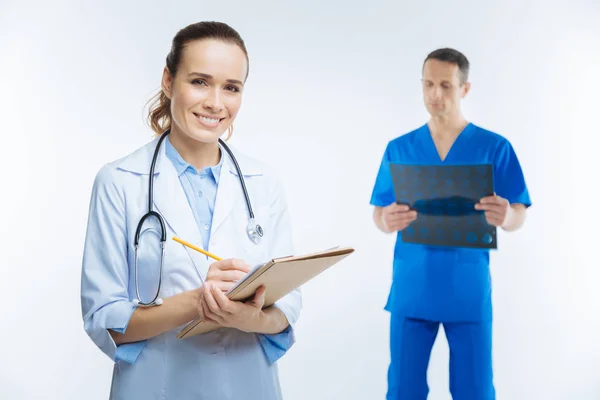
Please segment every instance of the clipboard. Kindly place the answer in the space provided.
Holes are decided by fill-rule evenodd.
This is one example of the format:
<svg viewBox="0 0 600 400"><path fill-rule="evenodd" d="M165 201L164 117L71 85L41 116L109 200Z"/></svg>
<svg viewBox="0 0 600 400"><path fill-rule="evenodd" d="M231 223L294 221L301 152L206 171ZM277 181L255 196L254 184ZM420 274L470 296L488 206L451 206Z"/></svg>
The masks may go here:
<svg viewBox="0 0 600 400"><path fill-rule="evenodd" d="M235 286L226 294L229 299L235 301L245 301L251 299L260 286L265 286L266 290L264 308L271 306L278 300L339 262L354 252L354 248L338 248L297 256L292 256L276 258L255 267ZM198 318L186 325L177 335L180 340L222 328L218 325L202 321Z"/></svg>

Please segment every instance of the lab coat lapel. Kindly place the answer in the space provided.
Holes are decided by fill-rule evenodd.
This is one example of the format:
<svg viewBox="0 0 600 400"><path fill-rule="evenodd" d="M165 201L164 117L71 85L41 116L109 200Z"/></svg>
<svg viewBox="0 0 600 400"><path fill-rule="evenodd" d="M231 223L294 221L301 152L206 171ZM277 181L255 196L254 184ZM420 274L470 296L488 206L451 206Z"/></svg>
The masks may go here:
<svg viewBox="0 0 600 400"><path fill-rule="evenodd" d="M234 168L227 154L223 150L223 157L226 157L221 168L215 203L214 213L213 215L211 231L211 238L214 237L232 211L235 204L243 195L237 175L234 175L230 170Z"/></svg>
<svg viewBox="0 0 600 400"><path fill-rule="evenodd" d="M189 204L175 168L165 154L163 144L157 163L157 169L159 172L155 178L154 203L160 213L164 218L166 222L179 238L192 243L199 247L202 247L202 239ZM185 247L196 269L202 280L205 278L208 266L206 256L192 249Z"/></svg>

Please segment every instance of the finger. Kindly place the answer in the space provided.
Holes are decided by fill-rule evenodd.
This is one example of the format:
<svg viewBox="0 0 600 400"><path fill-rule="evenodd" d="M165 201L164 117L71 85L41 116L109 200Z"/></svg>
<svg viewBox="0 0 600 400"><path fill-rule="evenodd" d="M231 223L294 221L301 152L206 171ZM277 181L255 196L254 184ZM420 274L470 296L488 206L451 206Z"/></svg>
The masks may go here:
<svg viewBox="0 0 600 400"><path fill-rule="evenodd" d="M217 269L224 270L238 270L244 272L249 272L250 268L249 264L248 264L244 261L240 259L227 259L216 263L214 264L219 264Z"/></svg>
<svg viewBox="0 0 600 400"><path fill-rule="evenodd" d="M504 219L505 215L505 214L501 212L491 211L486 211L485 214L486 218Z"/></svg>
<svg viewBox="0 0 600 400"><path fill-rule="evenodd" d="M205 306L207 310L205 313L205 321L215 323L221 325L225 325L225 318L219 315L212 312L208 309L208 306Z"/></svg>
<svg viewBox="0 0 600 400"><path fill-rule="evenodd" d="M204 298L202 298L200 305L202 312L203 320L210 320L209 313L210 315L210 312L206 303L204 300Z"/></svg>
<svg viewBox="0 0 600 400"><path fill-rule="evenodd" d="M415 212L416 211L409 209L411 208L405 208L407 209L397 210L390 210L382 214L385 216L391 217L392 216L401 215L413 212Z"/></svg>
<svg viewBox="0 0 600 400"><path fill-rule="evenodd" d="M227 293L238 283L234 282L214 282L213 284L223 293Z"/></svg>
<svg viewBox="0 0 600 400"><path fill-rule="evenodd" d="M500 227L502 225L500 221L494 220L486 220L487 223L491 226L496 227Z"/></svg>
<svg viewBox="0 0 600 400"><path fill-rule="evenodd" d="M226 313L230 314L234 312L233 305L234 307L234 303L230 300L227 297L224 293L216 288L213 288L213 292L212 294L218 305L223 312Z"/></svg>
<svg viewBox="0 0 600 400"><path fill-rule="evenodd" d="M400 222L387 226L393 231L401 231L407 228L410 224L410 222Z"/></svg>
<svg viewBox="0 0 600 400"><path fill-rule="evenodd" d="M416 219L417 215L417 211L408 211L410 212L406 212L395 214L394 214L388 217L389 222L395 221L399 221L412 220Z"/></svg>
<svg viewBox="0 0 600 400"><path fill-rule="evenodd" d="M475 205L476 210L501 212L501 211L504 207L503 205L495 203L480 203Z"/></svg>
<svg viewBox="0 0 600 400"><path fill-rule="evenodd" d="M207 279L207 281L206 282L211 284L215 286L224 292L228 292L237 283L235 282L224 282L219 280L214 277L210 278L212 279Z"/></svg>
<svg viewBox="0 0 600 400"><path fill-rule="evenodd" d="M415 221L416 219L416 217L408 219L399 219L388 221L386 221L386 225L389 226L393 226L408 225Z"/></svg>
<svg viewBox="0 0 600 400"><path fill-rule="evenodd" d="M486 213L486 220L490 225L497 226L501 226L503 221L503 218L500 216L496 214Z"/></svg>
<svg viewBox="0 0 600 400"><path fill-rule="evenodd" d="M213 280L224 282L236 282L243 279L248 273L238 270L220 270L213 276Z"/></svg>
<svg viewBox="0 0 600 400"><path fill-rule="evenodd" d="M502 204L506 202L506 200L501 197L496 195L491 195L493 196L487 196L481 199L480 202L484 204Z"/></svg>
<svg viewBox="0 0 600 400"><path fill-rule="evenodd" d="M205 316L202 300L199 300L201 301L197 304L198 316L201 321L204 320Z"/></svg>
<svg viewBox="0 0 600 400"><path fill-rule="evenodd" d="M264 286L260 286L262 287L259 287L254 296L253 301L253 306L261 310L263 306L264 306L266 294L266 289Z"/></svg>
<svg viewBox="0 0 600 400"><path fill-rule="evenodd" d="M220 309L219 304L218 304L213 295L213 291L212 286L211 284L207 284L207 288L204 292L204 298L208 307L208 310L211 315L214 314L221 316L225 316L227 313Z"/></svg>
<svg viewBox="0 0 600 400"><path fill-rule="evenodd" d="M494 200L495 196L484 196L486 197L482 197L479 201L480 203L484 204L492 202Z"/></svg>
<svg viewBox="0 0 600 400"><path fill-rule="evenodd" d="M225 282L218 280L211 279L209 282L220 290L224 292L226 292L230 290L233 286L236 283L230 282Z"/></svg>
<svg viewBox="0 0 600 400"><path fill-rule="evenodd" d="M399 212L405 212L409 210L410 208L409 206L405 204L401 204L393 203L388 207L388 211L392 213Z"/></svg>

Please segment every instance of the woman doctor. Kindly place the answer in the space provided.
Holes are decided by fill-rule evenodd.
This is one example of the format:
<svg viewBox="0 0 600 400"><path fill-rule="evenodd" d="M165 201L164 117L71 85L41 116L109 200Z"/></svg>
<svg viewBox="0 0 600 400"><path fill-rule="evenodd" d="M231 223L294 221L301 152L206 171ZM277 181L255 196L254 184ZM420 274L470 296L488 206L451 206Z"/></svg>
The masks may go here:
<svg viewBox="0 0 600 400"><path fill-rule="evenodd" d="M262 309L265 289L259 289L252 300L245 303L229 301L224 293L248 273L249 267L272 258L293 254L289 214L281 187L272 170L262 163L233 150L244 180L255 217L265 234L257 244L250 239L247 230L249 212L235 163L217 141L227 130L231 136L234 119L239 111L249 66L246 48L238 33L226 24L214 22L199 22L177 32L166 60L161 87L148 116L152 127L158 136L171 129L158 150L153 177L153 207L164 219L166 234L164 268L161 273L160 223L157 218L146 218L139 243L137 286L135 269L136 255L134 243L138 223L149 207L149 173L158 138L125 157L104 166L99 172L93 185L82 267L81 298L85 331L96 345L115 362L110 399L258 399L282 399L276 362L294 343L293 327L299 316L301 296L297 289L268 308ZM221 329L184 339L175 336L189 321L199 317L220 325ZM217 262L172 240L175 235L224 259ZM161 277L159 305L145 306L139 302L150 302L154 297Z"/></svg>

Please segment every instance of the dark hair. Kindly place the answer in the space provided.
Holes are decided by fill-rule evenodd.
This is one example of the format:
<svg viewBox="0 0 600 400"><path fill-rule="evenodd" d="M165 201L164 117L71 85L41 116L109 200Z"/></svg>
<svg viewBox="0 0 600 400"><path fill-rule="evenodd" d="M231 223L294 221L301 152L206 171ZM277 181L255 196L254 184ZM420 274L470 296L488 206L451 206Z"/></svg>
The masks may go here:
<svg viewBox="0 0 600 400"><path fill-rule="evenodd" d="M469 69L470 65L468 60L465 55L458 51L454 49L450 48L442 48L434 51L429 54L424 61L423 67L428 60L433 59L457 65L461 74L461 83L468 81Z"/></svg>
<svg viewBox="0 0 600 400"><path fill-rule="evenodd" d="M172 45L169 53L166 58L166 65L172 77L174 78L178 70L184 48L191 41L206 39L216 39L228 43L234 44L240 47L246 56L249 69L249 59L245 44L238 32L225 23L209 21L204 21L189 25L177 32L172 41ZM170 108L170 100L161 89L157 94L150 99L149 103L148 122L153 131L159 135L171 127L172 119ZM246 75L247 78L249 70Z"/></svg>

